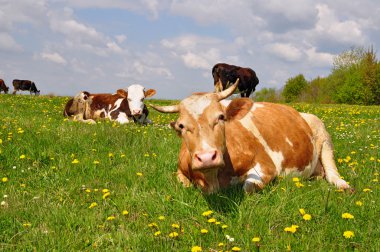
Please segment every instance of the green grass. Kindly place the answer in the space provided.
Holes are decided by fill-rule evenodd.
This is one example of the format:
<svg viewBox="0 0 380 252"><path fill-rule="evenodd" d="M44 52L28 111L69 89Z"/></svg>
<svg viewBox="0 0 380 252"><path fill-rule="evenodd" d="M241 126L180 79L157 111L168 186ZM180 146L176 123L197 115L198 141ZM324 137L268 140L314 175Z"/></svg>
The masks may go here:
<svg viewBox="0 0 380 252"><path fill-rule="evenodd" d="M210 196L203 195L197 188L184 188L176 179L177 157L181 141L167 125L177 117L150 110L150 116L155 125L143 126L133 124L121 125L106 121L93 125L64 120L62 110L68 98L0 95L0 180L0 251L190 251L195 246L200 246L205 251L231 251L235 246L244 251L346 251L380 251L379 169L380 107L294 104L298 110L316 114L324 120L334 142L336 159L341 174L355 189L354 193L340 192L323 180L300 180L304 187L298 188L291 178L279 178L259 193L247 195L237 186ZM304 221L299 211L300 207L313 217L310 221ZM293 225L300 226L295 233L285 232L285 228ZM354 237L347 239L342 234L348 230L354 232ZM340 216L346 212L352 214L354 219L344 219ZM156 104L169 104L174 102L151 100ZM201 214L211 209L213 215L206 217ZM252 243L252 237L260 237L260 243ZM111 195L104 197L103 189L108 189ZM218 223L208 223L210 217L215 218ZM178 237L169 237L174 232L178 233ZM208 233L202 234L200 229L207 229ZM235 238L231 243L226 235ZM124 210L128 211L128 215L122 215ZM96 207L89 208L95 201ZM179 228L171 226L178 223ZM115 219L107 220L111 215Z"/></svg>

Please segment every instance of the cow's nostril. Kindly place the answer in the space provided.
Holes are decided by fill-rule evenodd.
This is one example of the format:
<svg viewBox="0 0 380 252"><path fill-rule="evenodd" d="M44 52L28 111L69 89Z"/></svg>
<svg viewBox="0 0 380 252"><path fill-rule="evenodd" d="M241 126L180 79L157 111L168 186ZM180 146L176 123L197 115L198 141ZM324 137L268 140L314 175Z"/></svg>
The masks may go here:
<svg viewBox="0 0 380 252"><path fill-rule="evenodd" d="M195 156L198 161L201 162L202 162L202 159L196 154Z"/></svg>
<svg viewBox="0 0 380 252"><path fill-rule="evenodd" d="M215 160L217 156L217 152L215 150L214 153L212 156L212 161L214 161Z"/></svg>

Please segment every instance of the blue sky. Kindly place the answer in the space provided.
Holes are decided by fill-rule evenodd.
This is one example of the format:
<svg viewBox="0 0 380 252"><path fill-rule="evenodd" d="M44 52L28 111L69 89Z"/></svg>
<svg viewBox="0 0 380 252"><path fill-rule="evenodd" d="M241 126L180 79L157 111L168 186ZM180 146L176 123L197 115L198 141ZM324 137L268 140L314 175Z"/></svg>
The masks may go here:
<svg viewBox="0 0 380 252"><path fill-rule="evenodd" d="M117 89L136 83L157 90L156 98L180 99L194 92L214 90L211 71L214 64L221 62L250 67L255 70L260 80L259 88L281 88L287 79L303 72L307 79L329 75L335 55L354 46L380 48L380 2L375 0L332 1L322 0L245 1L209 0L134 0L0 0L0 77L10 86L13 79L30 79L36 83L42 94L74 95L82 89L93 93L104 92L114 93Z"/></svg>

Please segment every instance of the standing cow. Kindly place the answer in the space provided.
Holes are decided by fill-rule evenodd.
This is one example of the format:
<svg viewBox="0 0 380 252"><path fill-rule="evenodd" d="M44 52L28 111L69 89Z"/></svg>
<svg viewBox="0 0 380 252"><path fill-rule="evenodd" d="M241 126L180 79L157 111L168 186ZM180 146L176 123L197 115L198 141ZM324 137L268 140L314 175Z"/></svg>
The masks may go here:
<svg viewBox="0 0 380 252"><path fill-rule="evenodd" d="M40 90L37 90L35 83L29 80L22 80L14 79L12 83L14 88L13 94L17 94L15 93L20 90L21 91L29 91L30 93L31 96L33 92L35 95L39 95L40 94Z"/></svg>
<svg viewBox="0 0 380 252"><path fill-rule="evenodd" d="M76 120L85 122L94 123L95 120L107 118L112 121L116 121L122 124L132 121L144 124L153 123L147 117L149 112L144 102L145 98L153 96L156 92L154 89L149 89L145 91L143 86L139 85L132 85L125 89L119 89L116 94L90 94L89 92L83 91L78 94L67 102L63 113L65 117L72 117Z"/></svg>
<svg viewBox="0 0 380 252"><path fill-rule="evenodd" d="M228 85L234 83L239 77L239 83L238 87L241 97L249 97L251 93L255 91L255 87L259 84L259 80L255 72L250 68L245 68L237 66L224 63L218 63L213 67L212 71L212 75L214 80L214 84L215 92L219 92L228 88Z"/></svg>
<svg viewBox="0 0 380 252"><path fill-rule="evenodd" d="M205 193L213 193L219 189L240 182L244 183L243 187L246 192L260 190L279 175L291 173L305 177L316 175L322 175L326 177L327 181L339 188L344 189L350 188L348 183L340 177L334 159L331 139L322 121L314 115L301 113L288 106L278 104L254 102L246 97L232 100L222 100L232 95L237 86L237 82L227 89L218 93L197 93L181 101L178 105L166 106L152 106L158 111L168 113L179 113L179 118L171 125L182 139L182 144L178 158L178 178L186 186L193 184L200 187Z"/></svg>
<svg viewBox="0 0 380 252"><path fill-rule="evenodd" d="M5 94L7 94L9 90L9 87L6 86L4 80L2 79L0 79L0 94L2 90L3 91L4 91Z"/></svg>

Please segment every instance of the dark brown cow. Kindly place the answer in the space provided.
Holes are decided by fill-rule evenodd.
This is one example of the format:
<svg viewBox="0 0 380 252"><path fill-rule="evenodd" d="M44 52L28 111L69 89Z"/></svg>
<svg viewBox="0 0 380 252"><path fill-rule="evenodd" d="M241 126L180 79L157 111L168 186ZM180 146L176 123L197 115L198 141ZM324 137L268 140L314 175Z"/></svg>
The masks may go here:
<svg viewBox="0 0 380 252"><path fill-rule="evenodd" d="M0 94L2 90L3 91L4 91L5 94L7 94L9 90L9 87L6 86L4 80L2 79L0 79Z"/></svg>
<svg viewBox="0 0 380 252"><path fill-rule="evenodd" d="M178 178L186 186L193 184L200 187L204 192L211 193L235 183L243 182L245 192L251 192L261 189L279 175L295 174L306 178L315 175L322 175L326 177L327 181L341 189L349 188L348 183L341 178L334 161L332 144L331 139L322 121L312 114L300 113L290 107L278 104L254 102L246 97L233 100L223 100L232 94L237 86L237 82L229 88L219 93L198 93L186 98L177 105L167 106L153 106L157 111L169 113L179 113L179 118L171 125L182 139L182 145L178 158Z"/></svg>
<svg viewBox="0 0 380 252"><path fill-rule="evenodd" d="M255 91L255 87L259 84L259 80L255 72L250 68L244 68L239 66L231 65L224 63L219 63L214 66L212 70L212 74L214 79L214 84L215 92L219 92L228 88L228 84L234 84L239 77L239 81L238 87L241 97L249 97L251 93Z"/></svg>
<svg viewBox="0 0 380 252"><path fill-rule="evenodd" d="M40 94L40 90L37 90L36 86L34 82L29 80L22 80L14 79L12 83L14 88L13 94L16 94L17 91L29 91L31 95L33 92L35 95L39 95Z"/></svg>

